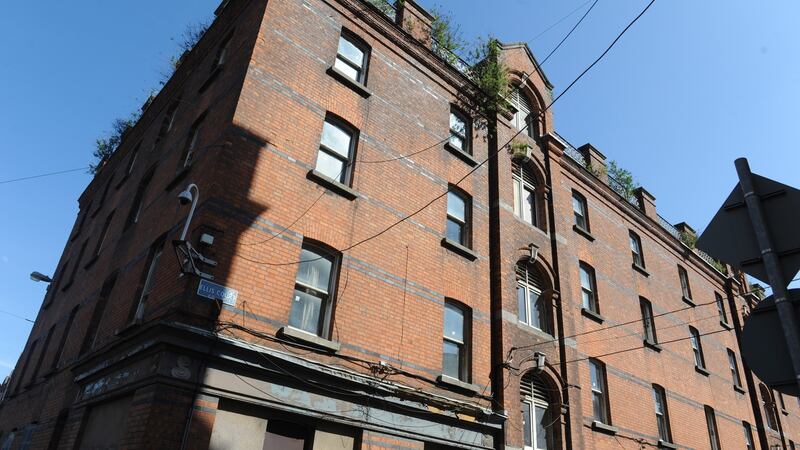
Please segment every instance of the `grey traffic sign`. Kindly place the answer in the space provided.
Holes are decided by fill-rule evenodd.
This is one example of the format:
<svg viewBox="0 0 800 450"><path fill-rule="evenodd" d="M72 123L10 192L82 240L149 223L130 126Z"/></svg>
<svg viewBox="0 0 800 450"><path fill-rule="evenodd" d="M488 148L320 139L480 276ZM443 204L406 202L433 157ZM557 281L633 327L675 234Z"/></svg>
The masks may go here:
<svg viewBox="0 0 800 450"><path fill-rule="evenodd" d="M793 368L788 358L789 351L775 304L774 296L770 296L758 303L744 323L742 341L742 357L752 371L768 386L786 395L799 396L798 387L795 377ZM800 319L800 289L789 289L789 296L790 302L794 309L794 315Z"/></svg>
<svg viewBox="0 0 800 450"><path fill-rule="evenodd" d="M741 185L737 184L696 243L697 248L766 283L770 283L759 246L744 199ZM800 220L800 191L794 188L764 177L753 174L754 191L758 193L774 250L778 256L786 285L792 280L800 268Z"/></svg>

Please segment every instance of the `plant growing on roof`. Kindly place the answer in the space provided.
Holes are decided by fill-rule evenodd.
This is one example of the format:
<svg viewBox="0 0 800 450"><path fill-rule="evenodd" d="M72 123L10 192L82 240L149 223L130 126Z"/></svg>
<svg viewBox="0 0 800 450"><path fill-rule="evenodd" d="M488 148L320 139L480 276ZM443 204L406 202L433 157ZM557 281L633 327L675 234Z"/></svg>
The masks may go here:
<svg viewBox="0 0 800 450"><path fill-rule="evenodd" d="M133 112L128 119L116 119L112 124L112 130L106 137L100 138L95 141L95 149L93 152L94 162L90 164L90 173L95 174L101 169L110 156L114 153L121 143L125 136L133 127L139 119L141 112Z"/></svg>
<svg viewBox="0 0 800 450"><path fill-rule="evenodd" d="M680 231L679 234L679 238L681 242L691 249L695 249L698 238L697 238L696 234L684 231Z"/></svg>
<svg viewBox="0 0 800 450"><path fill-rule="evenodd" d="M641 186L635 181L633 174L629 171L621 167L613 160L611 160L608 165L607 172L609 176L609 185L619 194L627 200L632 203L635 201L634 191Z"/></svg>
<svg viewBox="0 0 800 450"><path fill-rule="evenodd" d="M527 141L523 139L515 138L508 146L508 151L512 158L519 160L524 159L528 157L528 153L530 146Z"/></svg>
<svg viewBox="0 0 800 450"><path fill-rule="evenodd" d="M484 128L487 124L486 117L494 117L507 111L509 104L506 98L510 90L508 70L501 58L501 46L498 40L490 36L479 40L470 53L470 59L471 66L468 71L468 76L475 86L474 99L464 102L466 106L470 107L476 126Z"/></svg>
<svg viewBox="0 0 800 450"><path fill-rule="evenodd" d="M464 49L466 45L462 37L459 27L454 24L451 14L442 11L437 7L433 7L430 12L433 17L431 25L431 32L432 48L433 52L453 66L459 67L463 64L457 54Z"/></svg>

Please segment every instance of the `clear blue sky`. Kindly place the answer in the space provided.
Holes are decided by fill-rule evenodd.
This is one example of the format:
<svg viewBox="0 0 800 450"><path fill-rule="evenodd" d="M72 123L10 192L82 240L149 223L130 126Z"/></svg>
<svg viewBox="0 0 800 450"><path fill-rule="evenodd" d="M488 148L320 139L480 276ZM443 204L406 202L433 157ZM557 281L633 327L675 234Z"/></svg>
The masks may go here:
<svg viewBox="0 0 800 450"><path fill-rule="evenodd" d="M703 229L736 181L733 159L747 155L755 172L800 187L800 152L795 148L800 114L800 4L787 0L760 2L736 0L659 0L603 61L554 107L557 130L576 146L588 141L635 174L636 178L657 197L658 211L673 222L687 221L698 229ZM107 131L113 119L125 116L140 105L158 83L185 27L211 17L218 0L188 0L120 2L85 1L65 2L9 2L0 16L0 127L0 181L89 165L94 140ZM77 198L91 178L81 172L0 185L0 304L0 310L35 319L46 287L27 278L32 269L52 275L77 213ZM451 11L467 39L492 34L505 42L526 41L542 59L590 5L582 0L421 0L421 4ZM597 56L648 1L644 0L601 0L581 26L544 67L558 93ZM9 373L30 332L30 323L0 312L0 378ZM541 32L583 4L582 8L546 33Z"/></svg>

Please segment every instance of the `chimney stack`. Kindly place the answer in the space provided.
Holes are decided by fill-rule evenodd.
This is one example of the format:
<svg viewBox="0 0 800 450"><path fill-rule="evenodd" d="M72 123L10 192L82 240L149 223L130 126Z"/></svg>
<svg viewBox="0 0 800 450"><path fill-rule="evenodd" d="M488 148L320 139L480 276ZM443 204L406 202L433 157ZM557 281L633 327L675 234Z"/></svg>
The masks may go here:
<svg viewBox="0 0 800 450"><path fill-rule="evenodd" d="M397 14L395 19L397 24L416 39L428 47L431 47L432 43L431 30L434 17L413 0L396 0L395 3Z"/></svg>
<svg viewBox="0 0 800 450"><path fill-rule="evenodd" d="M657 221L658 217L655 202L655 197L643 188L643 187L639 187L634 190L634 195L637 202L639 208L644 214L652 219Z"/></svg>
<svg viewBox="0 0 800 450"><path fill-rule="evenodd" d="M587 169L600 179L603 183L608 184L608 178L606 162L606 157L590 143L587 143L576 149L583 157L587 165Z"/></svg>

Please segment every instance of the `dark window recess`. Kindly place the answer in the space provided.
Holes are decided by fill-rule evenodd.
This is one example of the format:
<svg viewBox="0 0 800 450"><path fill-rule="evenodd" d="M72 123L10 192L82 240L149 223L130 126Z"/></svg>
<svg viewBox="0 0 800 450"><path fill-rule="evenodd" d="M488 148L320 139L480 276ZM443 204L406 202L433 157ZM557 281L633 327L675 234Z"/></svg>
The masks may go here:
<svg viewBox="0 0 800 450"><path fill-rule="evenodd" d="M118 276L118 272L113 272L104 282L92 313L83 341L81 345L80 354L84 354L93 347L99 327L101 321L107 304L116 282Z"/></svg>
<svg viewBox="0 0 800 450"><path fill-rule="evenodd" d="M640 296L640 307L642 316L644 340L652 344L657 344L658 342L656 329L652 307L652 304L646 299Z"/></svg>
<svg viewBox="0 0 800 450"><path fill-rule="evenodd" d="M230 42L234 34L231 31L224 39L219 46L212 65L212 72L221 69L226 63L228 58Z"/></svg>
<svg viewBox="0 0 800 450"><path fill-rule="evenodd" d="M50 342L52 338L55 328L55 324L49 329L44 341L43 345L41 349L36 363L31 376L30 383L35 382L39 375L40 370L45 357L50 346Z"/></svg>
<svg viewBox="0 0 800 450"><path fill-rule="evenodd" d="M691 290L688 277L688 274L685 268L679 265L678 268L679 277L681 285L682 294L685 299L691 300L692 296L691 295Z"/></svg>
<svg viewBox="0 0 800 450"><path fill-rule="evenodd" d="M464 247L471 248L471 203L470 199L466 194L455 188L451 187L447 195L446 239L456 243Z"/></svg>
<svg viewBox="0 0 800 450"><path fill-rule="evenodd" d="M589 359L590 373L591 388L592 404L592 411L594 420L606 425L611 425L608 396L607 389L605 364L595 359Z"/></svg>
<svg viewBox="0 0 800 450"><path fill-rule="evenodd" d="M776 431L778 430L778 419L777 410L774 399L769 390L762 382L759 386L760 394L762 398L762 404L764 411L765 419L767 427Z"/></svg>
<svg viewBox="0 0 800 450"><path fill-rule="evenodd" d="M522 416L523 440L525 449L534 450L549 450L558 448L555 442L555 430L554 423L560 413L552 399L551 393L553 389L545 383L542 377L529 371L521 381L520 390Z"/></svg>
<svg viewBox="0 0 800 450"><path fill-rule="evenodd" d="M661 386L653 385L653 394L656 418L657 422L659 438L665 442L671 443L672 439L670 423L667 405L667 399L665 391Z"/></svg>
<svg viewBox="0 0 800 450"><path fill-rule="evenodd" d="M207 110L199 116L191 126L181 159L180 169L189 168L196 158L196 154L200 149L199 145L203 129L203 124L207 114Z"/></svg>
<svg viewBox="0 0 800 450"><path fill-rule="evenodd" d="M18 376L17 377L14 392L19 392L24 380L31 358L33 354L36 350L38 346L38 340L34 340L28 350L28 353L26 354L24 362Z"/></svg>
<svg viewBox="0 0 800 450"><path fill-rule="evenodd" d="M75 262L70 273L69 278L67 282L61 290L66 290L73 284L85 251L88 244L88 238L82 244Z"/></svg>
<svg viewBox="0 0 800 450"><path fill-rule="evenodd" d="M72 329L72 325L79 310L78 306L75 306L71 311L67 321L54 357L51 364L51 369L56 369L61 361L63 357L64 350L69 336Z"/></svg>
<svg viewBox="0 0 800 450"><path fill-rule="evenodd" d="M746 446L746 450L755 450L753 435L751 426L748 422L743 422L743 426L744 436Z"/></svg>
<svg viewBox="0 0 800 450"><path fill-rule="evenodd" d="M472 155L472 129L471 122L468 117L459 110L451 106L450 117L450 135L448 143L455 148L463 152Z"/></svg>
<svg viewBox="0 0 800 450"><path fill-rule="evenodd" d="M471 317L468 307L454 301L446 300L444 310L443 366L443 374L466 383L471 383L470 358L470 341Z"/></svg>
<svg viewBox="0 0 800 450"><path fill-rule="evenodd" d="M357 138L357 131L352 127L329 115L323 124L322 134L316 164L315 171L339 183L349 186L352 180L352 170Z"/></svg>
<svg viewBox="0 0 800 450"><path fill-rule="evenodd" d="M729 362L729 367L731 372L732 380L734 387L741 387L741 379L739 371L738 364L735 353L731 349L727 349L728 360Z"/></svg>
<svg viewBox="0 0 800 450"><path fill-rule="evenodd" d="M638 267L644 269L645 267L645 262L643 254L641 240L639 236L633 231L629 231L629 238L633 264Z"/></svg>
<svg viewBox="0 0 800 450"><path fill-rule="evenodd" d="M535 177L530 169L516 160L512 160L512 177L514 201L514 211L515 215L524 221L534 226L538 226L537 183Z"/></svg>
<svg viewBox="0 0 800 450"><path fill-rule="evenodd" d="M69 409L64 408L60 411L57 417L49 442L47 449L50 450L57 450L58 447L61 440L61 437L69 415Z"/></svg>
<svg viewBox="0 0 800 450"><path fill-rule="evenodd" d="M84 226L88 216L89 216L92 208L92 202L90 202L85 209L80 211L80 217L77 228L71 237L69 241L74 241L80 234Z"/></svg>
<svg viewBox="0 0 800 450"><path fill-rule="evenodd" d="M531 102L525 94L521 92L521 88L517 87L512 87L510 94L510 103L515 107L516 111L512 119L512 125L518 130L523 131L531 138L538 138L539 134L539 122L538 118L539 114L535 112Z"/></svg>
<svg viewBox="0 0 800 450"><path fill-rule="evenodd" d="M146 193L154 173L155 167L151 167L140 182L133 200L130 211L127 218L125 228L126 229L135 224L139 221L143 209L143 205Z"/></svg>
<svg viewBox="0 0 800 450"><path fill-rule="evenodd" d="M369 58L369 47L350 33L343 31L339 40L336 58L333 67L348 78L360 84L366 84L367 69Z"/></svg>
<svg viewBox="0 0 800 450"><path fill-rule="evenodd" d="M575 225L576 226L581 229L588 232L590 232L587 202L584 196L573 190L572 197L572 202Z"/></svg>
<svg viewBox="0 0 800 450"><path fill-rule="evenodd" d="M705 369L704 357L700 335L697 329L689 326L691 344L694 356L696 368Z"/></svg>
<svg viewBox="0 0 800 450"><path fill-rule="evenodd" d="M721 448L718 431L714 409L708 406L704 407L710 444L712 450L721 450Z"/></svg>
<svg viewBox="0 0 800 450"><path fill-rule="evenodd" d="M107 238L108 233L114 214L113 210L107 217L104 223L103 228L100 235L95 248L93 258L98 257L102 251L104 245Z"/></svg>
<svg viewBox="0 0 800 450"><path fill-rule="evenodd" d="M530 264L519 263L516 268L518 311L518 317L519 321L538 329L546 333L553 335L553 330L551 310L549 296L543 296L542 294L545 289L544 277L541 272Z"/></svg>
<svg viewBox="0 0 800 450"><path fill-rule="evenodd" d="M335 299L336 281L340 257L337 253L309 243L304 243L300 256L293 297L288 324L292 327L318 336L327 339L329 335L330 323Z"/></svg>
<svg viewBox="0 0 800 450"><path fill-rule="evenodd" d="M165 242L165 237L161 236L151 247L149 253L147 268L141 281L139 298L134 307L129 314L129 321L133 323L140 323L144 317L146 303L149 297L152 292L155 280L156 271L160 259L162 255Z"/></svg>
<svg viewBox="0 0 800 450"><path fill-rule="evenodd" d="M134 148L129 157L128 162L126 166L124 177L125 178L129 177L132 173L137 161L139 155L141 143Z"/></svg>
<svg viewBox="0 0 800 450"><path fill-rule="evenodd" d="M170 105L163 119L157 136L153 146L154 151L158 149L165 138L173 128L177 114L178 107L180 102L180 98Z"/></svg>
<svg viewBox="0 0 800 450"><path fill-rule="evenodd" d="M95 216L102 208L110 188L114 179L115 173L111 173L105 184L98 203L97 207L92 215Z"/></svg>
<svg viewBox="0 0 800 450"><path fill-rule="evenodd" d="M726 311L724 301L722 297L719 293L715 292L715 301L720 319L721 324L728 324Z"/></svg>
<svg viewBox="0 0 800 450"><path fill-rule="evenodd" d="M599 314L599 308L597 296L595 273L594 269L586 263L582 262L579 265L580 278L582 301L583 308L592 312Z"/></svg>

